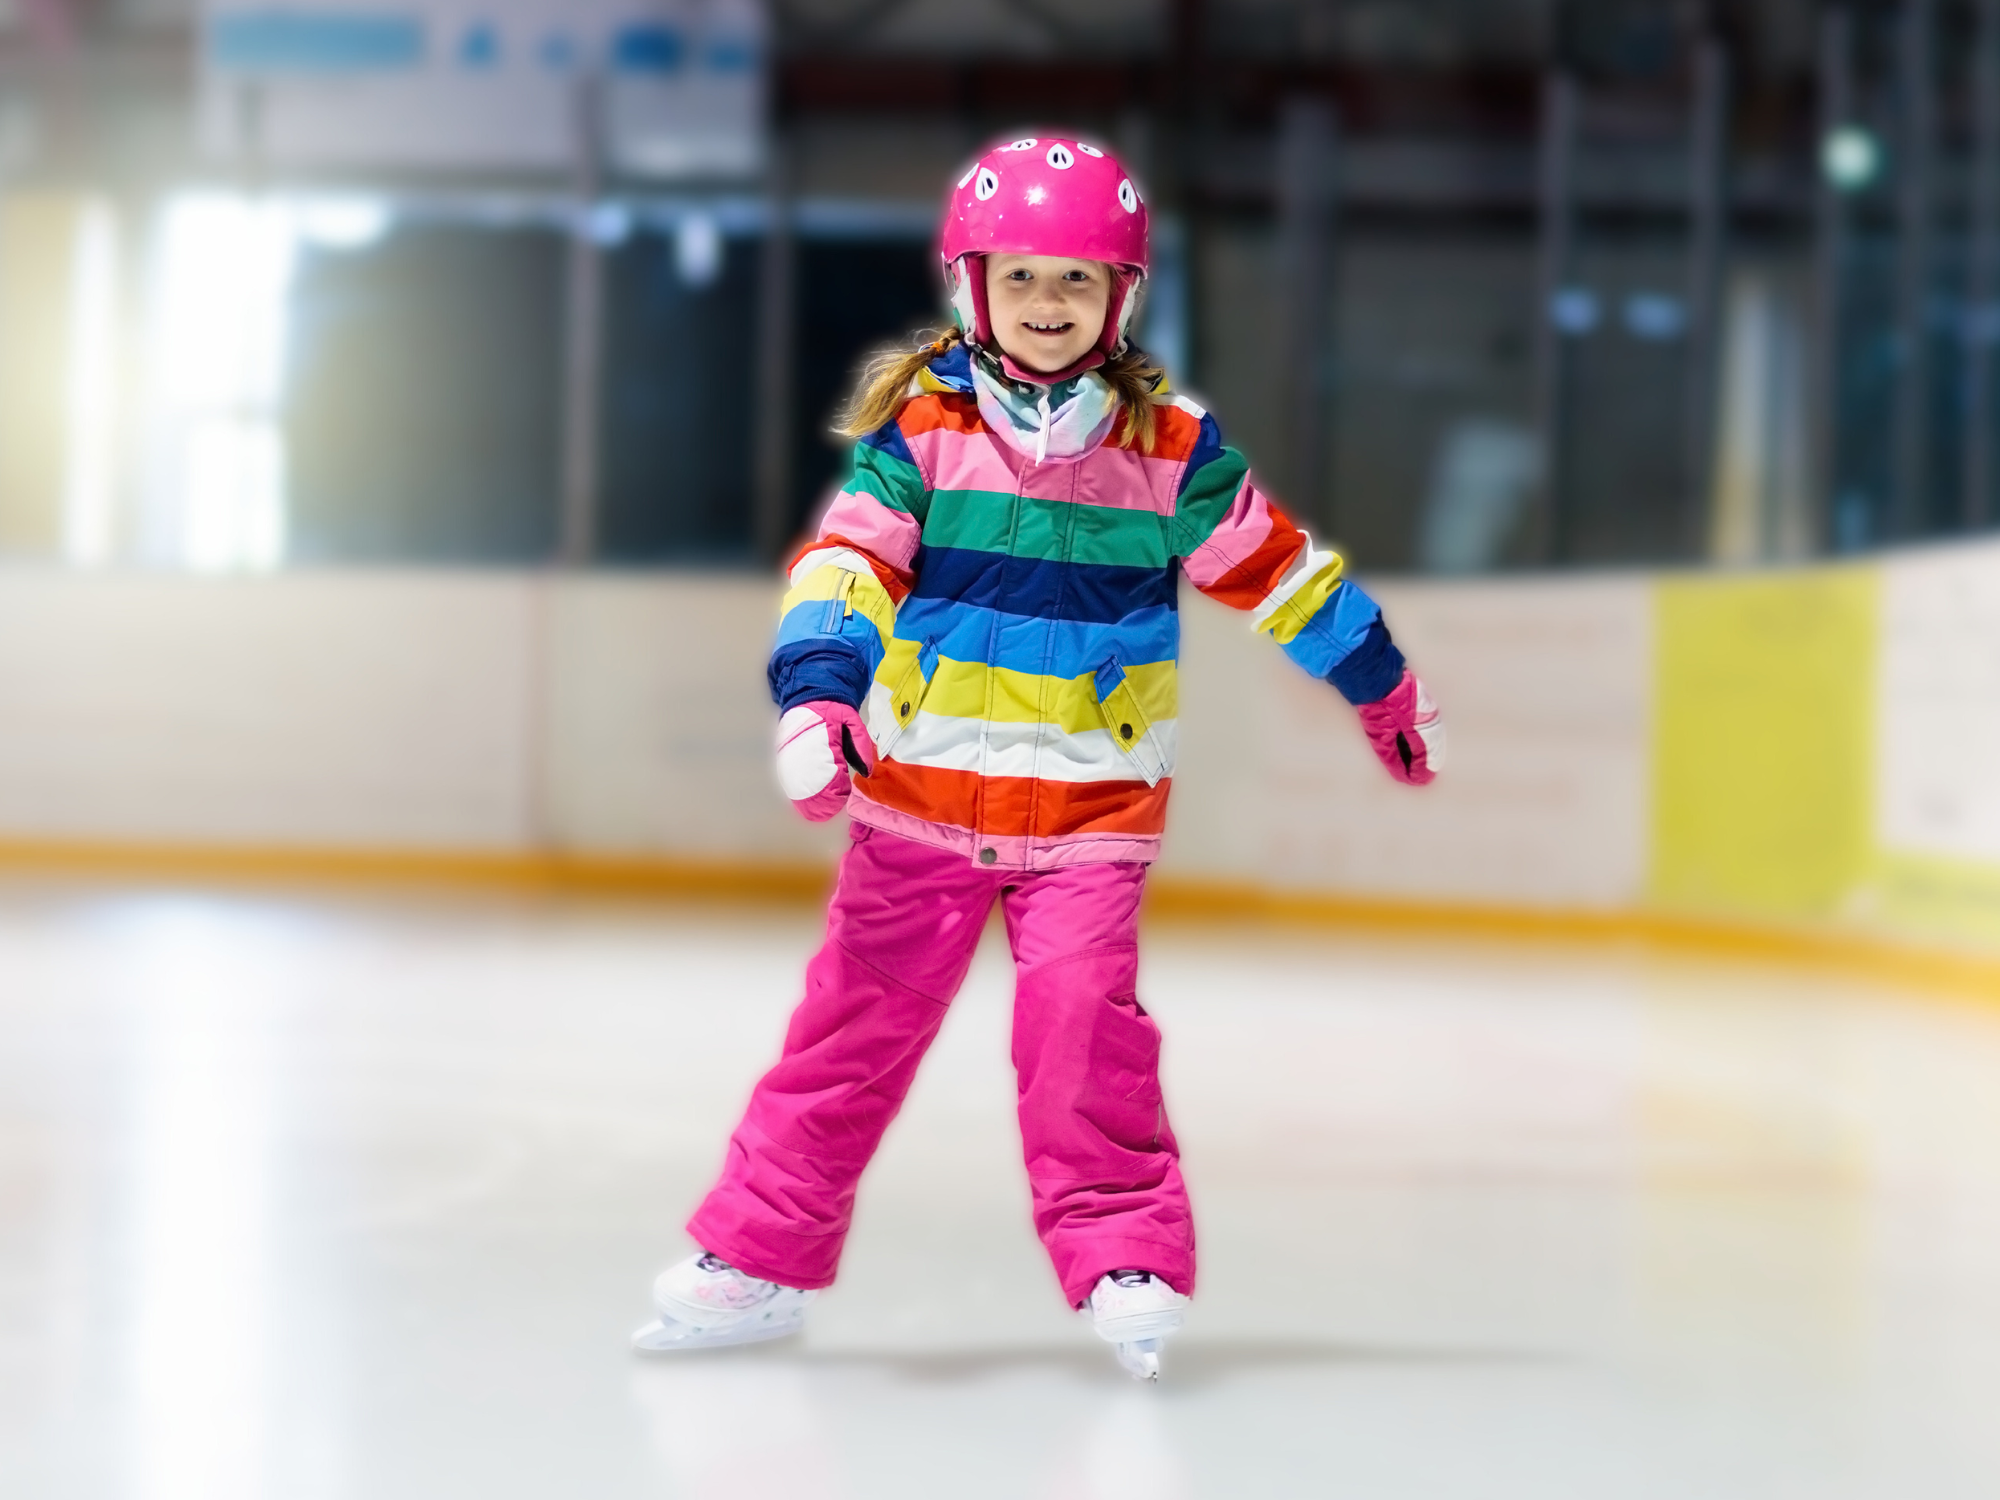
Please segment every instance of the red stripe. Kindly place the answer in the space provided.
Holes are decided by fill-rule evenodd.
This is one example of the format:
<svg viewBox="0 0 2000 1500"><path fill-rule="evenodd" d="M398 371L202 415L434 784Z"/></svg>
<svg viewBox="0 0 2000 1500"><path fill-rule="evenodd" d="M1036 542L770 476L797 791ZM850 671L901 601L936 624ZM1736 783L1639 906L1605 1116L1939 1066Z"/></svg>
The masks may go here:
<svg viewBox="0 0 2000 1500"><path fill-rule="evenodd" d="M896 569L861 545L834 531L821 538L817 546L839 545L848 547L858 553L868 561L878 580L896 605L900 605L913 586L914 571Z"/></svg>
<svg viewBox="0 0 2000 1500"><path fill-rule="evenodd" d="M1253 554L1202 592L1236 609L1252 610L1264 602L1308 544L1305 535L1273 506L1269 511L1272 525L1269 533Z"/></svg>
<svg viewBox="0 0 2000 1500"><path fill-rule="evenodd" d="M1170 777L1149 788L1143 781L1068 783L1021 777L982 778L975 773L883 760L868 782L868 798L882 805L931 822L1007 837L1047 838L1089 833L1158 836L1163 832Z"/></svg>
<svg viewBox="0 0 2000 1500"><path fill-rule="evenodd" d="M1193 451L1199 439L1201 423L1199 419L1177 406L1163 405L1155 408L1156 438L1149 456L1176 461L1186 459Z"/></svg>
<svg viewBox="0 0 2000 1500"><path fill-rule="evenodd" d="M861 545L837 533L829 533L802 546L786 563L785 570L787 576L807 554L838 546L855 552L865 559L894 605L899 606L913 588L914 574L895 569Z"/></svg>

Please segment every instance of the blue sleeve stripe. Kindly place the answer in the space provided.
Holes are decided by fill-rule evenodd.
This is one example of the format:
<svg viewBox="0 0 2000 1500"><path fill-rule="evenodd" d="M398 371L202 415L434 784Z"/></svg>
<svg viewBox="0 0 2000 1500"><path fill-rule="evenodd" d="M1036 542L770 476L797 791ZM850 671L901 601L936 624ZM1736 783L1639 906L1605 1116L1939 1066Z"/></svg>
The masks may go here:
<svg viewBox="0 0 2000 1500"><path fill-rule="evenodd" d="M822 636L781 645L772 655L767 673L773 698L783 712L808 701L838 701L859 710L867 693L873 671L851 644L839 638Z"/></svg>
<svg viewBox="0 0 2000 1500"><path fill-rule="evenodd" d="M858 446L875 448L900 460L913 468L917 467L898 423L893 420L858 440Z"/></svg>
<svg viewBox="0 0 2000 1500"><path fill-rule="evenodd" d="M1361 642L1326 674L1326 679L1352 704L1359 705L1377 702L1396 688L1405 671L1405 659L1393 642L1386 627L1379 617L1370 624Z"/></svg>
<svg viewBox="0 0 2000 1500"><path fill-rule="evenodd" d="M1332 671L1363 642L1370 625L1380 619L1380 607L1350 580L1341 583L1290 643L1281 648L1314 677L1329 679Z"/></svg>
<svg viewBox="0 0 2000 1500"><path fill-rule="evenodd" d="M1204 414L1199 423L1197 439L1182 472L1179 493L1185 493L1191 479L1206 465L1223 454L1224 446L1218 425L1211 416Z"/></svg>
<svg viewBox="0 0 2000 1500"><path fill-rule="evenodd" d="M795 644L840 642L861 655L871 673L880 662L885 645L874 622L859 610L849 614L833 614L833 628L828 628L829 602L838 611L838 601L808 600L795 605L781 619L776 642L780 648Z"/></svg>

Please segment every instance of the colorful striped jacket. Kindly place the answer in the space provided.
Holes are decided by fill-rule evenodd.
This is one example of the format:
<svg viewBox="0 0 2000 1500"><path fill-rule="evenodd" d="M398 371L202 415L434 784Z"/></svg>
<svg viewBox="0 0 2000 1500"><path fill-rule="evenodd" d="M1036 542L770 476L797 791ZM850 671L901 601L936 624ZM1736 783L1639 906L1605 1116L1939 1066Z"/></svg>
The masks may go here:
<svg viewBox="0 0 2000 1500"><path fill-rule="evenodd" d="M1222 444L1215 421L1183 396L1160 400L1154 449L1144 454L1115 435L1073 459L1036 462L989 429L979 412L966 349L959 345L920 374L897 418L856 444L852 474L792 569L769 680L781 709L816 700L841 701L861 710L880 755L873 776L855 781L853 819L1005 868L1037 870L1078 862L1156 858L1176 756L1179 579L1250 615L1298 664L1357 704L1376 701L1398 685L1404 665L1374 603L1257 488L1241 455Z"/></svg>

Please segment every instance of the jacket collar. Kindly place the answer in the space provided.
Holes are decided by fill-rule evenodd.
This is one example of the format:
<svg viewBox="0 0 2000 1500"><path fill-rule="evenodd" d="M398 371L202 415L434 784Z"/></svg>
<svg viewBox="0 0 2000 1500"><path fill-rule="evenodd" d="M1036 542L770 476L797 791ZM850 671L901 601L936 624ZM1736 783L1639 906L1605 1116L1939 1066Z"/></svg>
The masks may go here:
<svg viewBox="0 0 2000 1500"><path fill-rule="evenodd" d="M970 347L962 341L955 344L945 353L930 361L923 372L939 386L967 396L976 395L972 371Z"/></svg>

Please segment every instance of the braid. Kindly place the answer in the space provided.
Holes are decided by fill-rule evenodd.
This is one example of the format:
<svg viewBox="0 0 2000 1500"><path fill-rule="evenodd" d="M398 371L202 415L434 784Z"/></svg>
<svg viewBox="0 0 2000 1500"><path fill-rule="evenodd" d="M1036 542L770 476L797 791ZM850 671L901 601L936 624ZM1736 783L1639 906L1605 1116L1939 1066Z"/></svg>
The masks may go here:
<svg viewBox="0 0 2000 1500"><path fill-rule="evenodd" d="M1154 394L1166 372L1129 343L1097 370L1116 395L1125 415L1117 438L1144 453L1150 452L1156 440L1157 426Z"/></svg>
<svg viewBox="0 0 2000 1500"><path fill-rule="evenodd" d="M930 362L946 353L962 341L963 335L955 326L933 336L927 332L919 337L930 337L931 341L912 349L891 346L875 353L864 366L855 395L840 413L835 431L850 438L863 438L895 418L905 400L910 383Z"/></svg>
<svg viewBox="0 0 2000 1500"><path fill-rule="evenodd" d="M850 438L862 438L895 419L906 399L910 384L927 365L964 341L964 334L954 326L939 333L917 335L930 340L913 348L890 346L871 356L862 371L855 394L839 415L835 432ZM1145 452L1152 450L1157 434L1154 393L1166 372L1129 344L1096 370L1111 388L1124 412L1117 440Z"/></svg>

